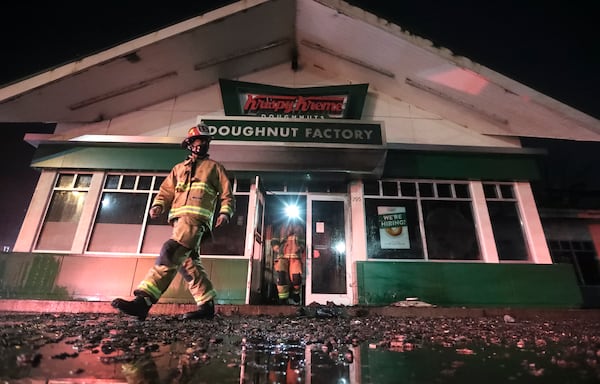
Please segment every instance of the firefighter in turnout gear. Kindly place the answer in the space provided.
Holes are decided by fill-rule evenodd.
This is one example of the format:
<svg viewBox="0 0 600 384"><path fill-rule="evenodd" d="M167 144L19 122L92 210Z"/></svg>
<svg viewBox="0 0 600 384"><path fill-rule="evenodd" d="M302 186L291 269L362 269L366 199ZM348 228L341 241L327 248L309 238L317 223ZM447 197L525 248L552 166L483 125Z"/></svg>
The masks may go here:
<svg viewBox="0 0 600 384"><path fill-rule="evenodd" d="M209 144L212 138L206 125L201 123L188 131L186 139L182 143L182 147L188 149L190 153L186 160L175 165L162 184L149 212L150 218L156 218L168 211L168 221L173 228L171 237L164 243L154 266L150 269L134 291L135 299L130 301L119 298L113 300L112 306L122 312L143 321L146 317L151 306L156 303L167 289L178 271L187 283L188 288L198 307L196 311L186 313L183 319L212 319L214 315L214 300L216 292L200 260L199 249L202 237L212 230L213 220L218 207L218 215L215 222L215 228L228 223L234 213L235 201L230 181L223 165L210 159L208 154Z"/></svg>
<svg viewBox="0 0 600 384"><path fill-rule="evenodd" d="M275 256L274 267L276 274L276 284L279 303L297 305L301 304L301 292L303 275L303 258L305 246L305 231L303 226L299 224L299 219L290 218L287 222L283 223L272 239L271 246Z"/></svg>

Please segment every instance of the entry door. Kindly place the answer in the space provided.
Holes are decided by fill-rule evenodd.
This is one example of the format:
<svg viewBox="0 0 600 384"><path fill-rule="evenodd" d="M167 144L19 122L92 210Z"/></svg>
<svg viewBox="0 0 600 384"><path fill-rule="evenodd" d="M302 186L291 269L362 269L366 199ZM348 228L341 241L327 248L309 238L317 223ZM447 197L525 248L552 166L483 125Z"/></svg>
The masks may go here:
<svg viewBox="0 0 600 384"><path fill-rule="evenodd" d="M247 235L246 242L245 256L249 259L248 268L248 278L246 296L246 304L257 304L262 301L264 285L264 268L265 264L263 248L264 234L265 198L260 183L258 175L255 179L255 183L251 186L248 207L248 216L246 232Z"/></svg>
<svg viewBox="0 0 600 384"><path fill-rule="evenodd" d="M324 304L331 302L338 305L352 305L352 293L350 286L352 279L352 273L350 251L348 240L350 239L350 220L346 218L349 207L346 196L324 195L309 195L307 201L307 236L306 269L306 293L305 304L307 305L313 302Z"/></svg>

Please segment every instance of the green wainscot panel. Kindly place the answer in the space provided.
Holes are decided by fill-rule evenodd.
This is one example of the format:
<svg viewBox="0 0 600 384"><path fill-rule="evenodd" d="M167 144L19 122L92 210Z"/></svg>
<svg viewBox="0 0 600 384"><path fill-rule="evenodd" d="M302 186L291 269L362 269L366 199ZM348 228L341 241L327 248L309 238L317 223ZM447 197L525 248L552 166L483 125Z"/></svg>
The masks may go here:
<svg viewBox="0 0 600 384"><path fill-rule="evenodd" d="M216 302L220 304L234 304L238 305L245 304L246 296L246 291L248 275L248 259L211 259L203 258L202 261L217 292Z"/></svg>
<svg viewBox="0 0 600 384"><path fill-rule="evenodd" d="M0 255L0 286L2 289L0 292L0 298L11 299L34 299L67 300L71 299L65 287L57 286L55 283L60 270L62 257L60 255L46 254L14 253L4 253Z"/></svg>
<svg viewBox="0 0 600 384"><path fill-rule="evenodd" d="M79 275L87 275L96 273L103 270L110 270L110 265L114 265L114 259L101 265L98 258L90 258L86 256L21 253L6 253L0 255L0 298L18 299L81 300L82 293L73 297L74 287L69 285L69 278L63 281L66 286L61 286L57 284L58 277L64 269L63 260L66 257L90 260L79 263L78 270ZM242 259L203 259L201 259L218 294L217 304L245 304L248 269L248 260ZM184 280L178 275L161 299L162 302L194 303ZM131 276L127 281L135 281L135 270L131 269ZM132 292L124 291L117 294L128 297Z"/></svg>
<svg viewBox="0 0 600 384"><path fill-rule="evenodd" d="M386 305L412 297L436 306L447 307L527 307L550 308L580 308L583 304L581 292L572 266L567 264L542 265L538 264L502 264L423 262L394 262L366 261L357 263L357 273L359 304L366 305Z"/></svg>

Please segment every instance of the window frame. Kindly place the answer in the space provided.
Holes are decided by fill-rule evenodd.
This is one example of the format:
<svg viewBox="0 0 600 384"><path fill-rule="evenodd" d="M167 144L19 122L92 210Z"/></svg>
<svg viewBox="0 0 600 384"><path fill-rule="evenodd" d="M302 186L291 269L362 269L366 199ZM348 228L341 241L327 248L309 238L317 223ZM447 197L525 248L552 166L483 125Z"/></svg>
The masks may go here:
<svg viewBox="0 0 600 384"><path fill-rule="evenodd" d="M91 197L92 183L94 175L91 171L73 171L65 171L55 173L52 184L43 214L41 217L39 228L35 236L32 246L33 251L42 253L63 252L70 252L74 246L78 233L78 229L85 217L85 206L88 204ZM75 225L75 228L69 249L59 249L43 248L39 245L46 228L47 221L55 196L57 192L80 192L85 193L85 197ZM61 178L71 174L73 178L68 185L60 185ZM90 182L83 186L77 185L83 176L90 178Z"/></svg>

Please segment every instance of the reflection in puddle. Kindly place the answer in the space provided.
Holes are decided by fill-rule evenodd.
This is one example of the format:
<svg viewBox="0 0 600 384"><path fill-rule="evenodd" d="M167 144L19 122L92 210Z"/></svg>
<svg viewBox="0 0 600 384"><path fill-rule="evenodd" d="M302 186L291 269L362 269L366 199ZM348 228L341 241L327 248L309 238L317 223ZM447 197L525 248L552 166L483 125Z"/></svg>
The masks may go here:
<svg viewBox="0 0 600 384"><path fill-rule="evenodd" d="M63 383L87 383L100 382L145 384L174 383L328 383L333 384L359 382L350 380L348 356L353 356L353 352L348 350L341 354L337 351L330 351L326 345L314 344L309 345L278 343L270 346L262 342L250 342L243 338L214 339L206 345L194 342L175 342L161 345L154 343L132 350L131 345L124 345L120 338L121 334L113 330L110 338L104 338L94 345L79 338L46 338L43 343L15 346L11 355L3 354L1 358L0 378L15 380L10 382L28 382L33 379L54 384Z"/></svg>

